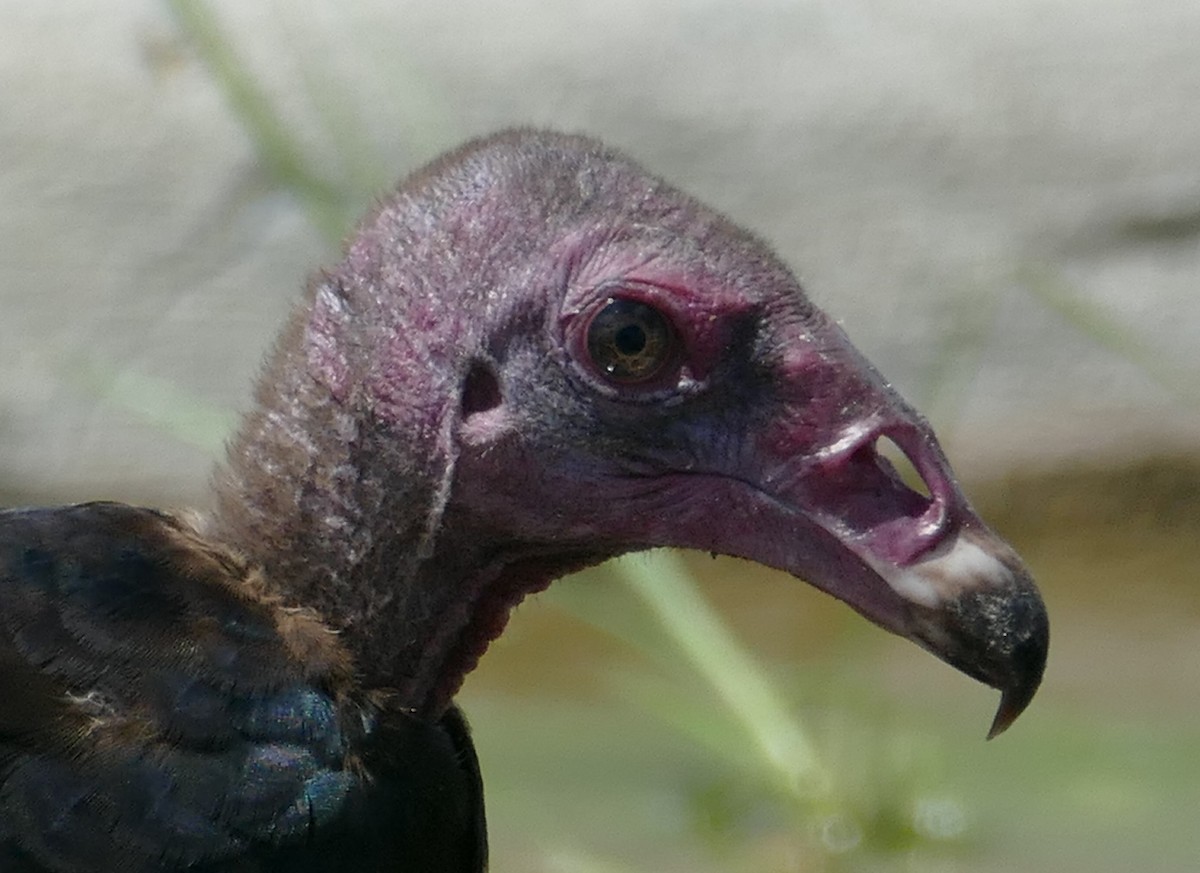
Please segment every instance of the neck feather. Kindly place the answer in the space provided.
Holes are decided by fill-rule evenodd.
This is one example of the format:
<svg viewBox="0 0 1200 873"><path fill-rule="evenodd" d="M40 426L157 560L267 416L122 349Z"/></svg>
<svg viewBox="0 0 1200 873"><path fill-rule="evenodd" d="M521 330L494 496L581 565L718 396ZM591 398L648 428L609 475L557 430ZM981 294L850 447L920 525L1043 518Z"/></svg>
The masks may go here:
<svg viewBox="0 0 1200 873"><path fill-rule="evenodd" d="M245 418L216 477L216 507L209 526L213 536L262 566L266 580L287 606L312 609L340 635L366 688L389 690L398 704L435 715L445 708L464 677L505 624L510 610L528 592L540 589L562 573L595 560L581 555L555 555L497 540L459 508L442 511L447 500L445 471L435 468L417 440L405 440L367 416L346 409L310 371L303 342L305 319L302 312L292 320L260 382L255 408Z"/></svg>

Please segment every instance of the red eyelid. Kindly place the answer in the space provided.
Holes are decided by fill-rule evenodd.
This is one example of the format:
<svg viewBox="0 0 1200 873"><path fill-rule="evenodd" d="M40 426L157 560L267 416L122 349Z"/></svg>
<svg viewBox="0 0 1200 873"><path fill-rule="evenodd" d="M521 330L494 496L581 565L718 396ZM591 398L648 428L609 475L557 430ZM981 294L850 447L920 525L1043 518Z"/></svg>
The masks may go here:
<svg viewBox="0 0 1200 873"><path fill-rule="evenodd" d="M588 327L597 313L613 299L627 299L651 306L663 314L673 328L678 347L676 363L664 369L663 376L638 385L623 386L623 390L654 392L672 387L682 379L695 383L703 381L714 366L723 348L723 320L716 313L711 301L685 288L627 279L596 285L587 304L564 318L567 342L577 360L587 365L586 335ZM592 367L587 367L593 374L603 379Z"/></svg>
<svg viewBox="0 0 1200 873"><path fill-rule="evenodd" d="M612 286L621 289L621 293L610 293L605 297L625 296L653 306L663 312L675 329L682 350L681 359L691 378L698 382L705 380L726 349L729 320L725 315L740 308L728 305L731 301L716 295L703 294L686 285L675 286L659 282L653 283L629 280Z"/></svg>

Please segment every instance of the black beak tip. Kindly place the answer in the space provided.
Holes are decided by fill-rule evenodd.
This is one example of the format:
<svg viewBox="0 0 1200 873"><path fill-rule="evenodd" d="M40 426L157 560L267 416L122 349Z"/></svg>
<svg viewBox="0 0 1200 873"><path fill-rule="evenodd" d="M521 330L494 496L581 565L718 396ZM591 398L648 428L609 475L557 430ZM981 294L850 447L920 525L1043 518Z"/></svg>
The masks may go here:
<svg viewBox="0 0 1200 873"><path fill-rule="evenodd" d="M1002 695L1000 704L987 735L986 739L990 741L1005 731L1024 710L1032 698L1032 694L1024 693L1019 698L1017 694L1005 690Z"/></svg>
<svg viewBox="0 0 1200 873"><path fill-rule="evenodd" d="M914 611L921 618L916 639L946 662L970 676L1001 691L1001 701L988 734L990 740L1005 731L1028 706L1040 686L1046 662L1049 643L1049 623L1043 601L1026 573L1020 573L1007 585L989 590L966 591L939 608Z"/></svg>
<svg viewBox="0 0 1200 873"><path fill-rule="evenodd" d="M1025 614L1017 640L1009 649L1006 660L1005 680L997 684L1001 691L1001 701L987 737L990 740L1006 730L1028 706L1039 687L1043 676L1048 652L1049 636L1048 618L1039 598L1034 594L1035 603L1030 605L1027 600L1023 610Z"/></svg>

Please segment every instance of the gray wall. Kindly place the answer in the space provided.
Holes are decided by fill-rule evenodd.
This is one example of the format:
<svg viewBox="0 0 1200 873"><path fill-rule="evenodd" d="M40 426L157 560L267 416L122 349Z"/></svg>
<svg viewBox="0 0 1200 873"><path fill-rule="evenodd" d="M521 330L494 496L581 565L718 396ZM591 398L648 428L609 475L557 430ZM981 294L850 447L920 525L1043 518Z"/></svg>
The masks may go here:
<svg viewBox="0 0 1200 873"><path fill-rule="evenodd" d="M692 2L404 2L377 0L110 2L0 0L0 491L69 499L109 496L185 501L199 495L230 410L244 403L258 360L307 273L336 255L328 233L391 180L469 135L523 122L586 131L609 140L773 241L822 303L905 393L928 410L968 479L1018 467L1200 449L1200 97L1200 3L1165 0L995 0L914 4L892 0ZM213 46L236 57L233 78L260 90L286 130L279 140L238 107L209 64ZM321 184L282 185L291 149ZM320 200L325 182L342 200ZM211 11L205 21L178 12Z"/></svg>

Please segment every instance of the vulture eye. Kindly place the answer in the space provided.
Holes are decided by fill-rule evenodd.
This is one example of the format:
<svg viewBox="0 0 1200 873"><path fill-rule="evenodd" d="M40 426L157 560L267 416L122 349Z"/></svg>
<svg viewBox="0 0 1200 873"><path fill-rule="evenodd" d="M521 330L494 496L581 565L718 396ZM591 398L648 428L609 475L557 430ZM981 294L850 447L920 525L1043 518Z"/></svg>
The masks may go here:
<svg viewBox="0 0 1200 873"><path fill-rule="evenodd" d="M676 335L669 321L658 309L636 300L613 297L592 317L587 330L587 350L593 365L610 381L622 384L633 384L647 381L658 375L674 356L676 345Z"/></svg>

